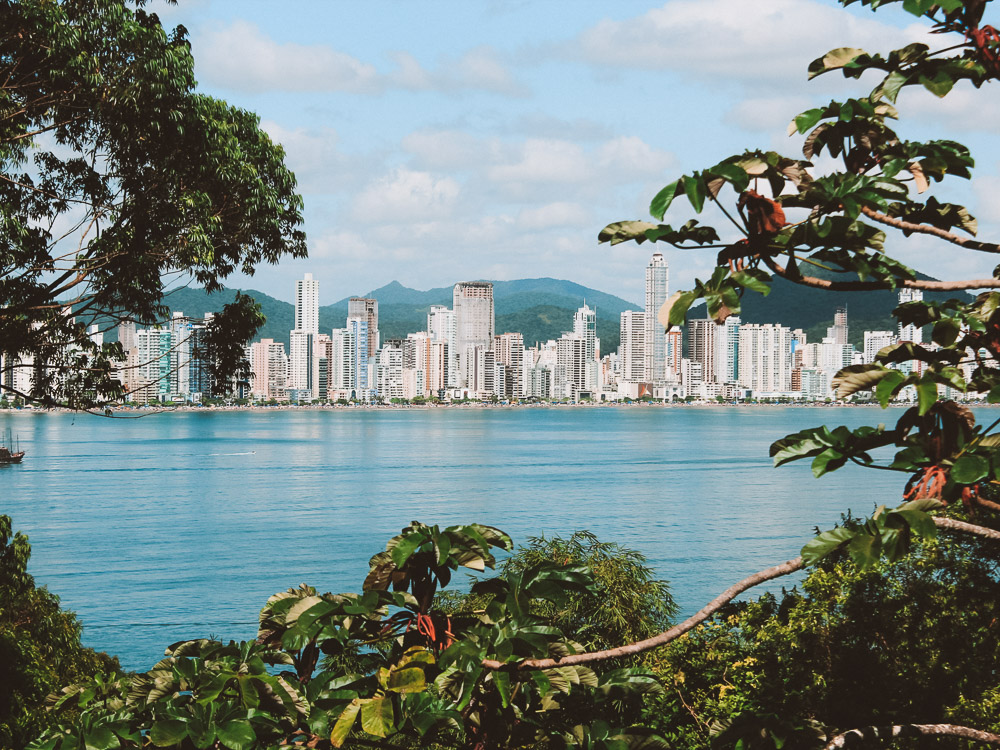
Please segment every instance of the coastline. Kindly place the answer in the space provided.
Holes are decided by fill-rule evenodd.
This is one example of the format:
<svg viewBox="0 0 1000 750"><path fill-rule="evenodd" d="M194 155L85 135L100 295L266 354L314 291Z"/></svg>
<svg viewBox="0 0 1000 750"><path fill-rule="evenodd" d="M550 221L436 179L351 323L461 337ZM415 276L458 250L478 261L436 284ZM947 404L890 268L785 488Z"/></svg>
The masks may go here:
<svg viewBox="0 0 1000 750"><path fill-rule="evenodd" d="M883 410L877 402L638 402L612 402L472 403L392 404L320 404L298 405L287 404L275 405L218 405L206 406L185 404L168 406L114 407L98 410L76 410L59 407L44 408L31 406L0 408L0 414L14 413L43 414L88 414L107 417L131 415L151 415L175 412L198 413L227 412L340 411L359 411L463 409L470 410L493 409L578 409L611 408L620 409L669 408L783 408L787 407L808 408L873 408ZM976 401L963 404L980 408L992 408L1000 405ZM903 407L913 405L909 402L891 403L889 407Z"/></svg>

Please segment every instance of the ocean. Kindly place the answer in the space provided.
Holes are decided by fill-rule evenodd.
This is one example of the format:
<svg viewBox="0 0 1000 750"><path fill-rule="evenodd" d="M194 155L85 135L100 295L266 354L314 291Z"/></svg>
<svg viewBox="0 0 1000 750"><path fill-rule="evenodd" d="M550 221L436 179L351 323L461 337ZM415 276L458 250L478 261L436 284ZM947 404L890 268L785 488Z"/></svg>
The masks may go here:
<svg viewBox="0 0 1000 750"><path fill-rule="evenodd" d="M258 612L270 594L306 582L325 592L359 591L371 556L411 520L444 525L475 522L498 526L520 543L533 536L568 535L581 528L644 553L658 577L668 580L683 612L689 615L736 580L795 555L816 528L830 528L847 509L866 515L878 504L898 504L905 476L850 467L816 481L806 462L773 470L767 448L773 440L809 426L893 422L898 409L799 407L630 407L605 407L282 410L174 412L129 419L110 419L83 414L0 412L0 431L11 430L27 453L23 465L0 467L0 508L32 541L31 573L82 619L84 644L118 655L125 669L149 669L171 642L198 637L247 639L255 636ZM775 581L773 591L795 581Z"/></svg>

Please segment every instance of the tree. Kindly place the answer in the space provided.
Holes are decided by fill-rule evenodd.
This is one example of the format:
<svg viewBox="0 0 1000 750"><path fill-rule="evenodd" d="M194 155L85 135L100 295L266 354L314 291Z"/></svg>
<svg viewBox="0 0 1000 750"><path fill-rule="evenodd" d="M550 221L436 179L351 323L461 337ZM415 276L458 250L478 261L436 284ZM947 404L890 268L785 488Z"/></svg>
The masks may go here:
<svg viewBox="0 0 1000 750"><path fill-rule="evenodd" d="M125 319L152 326L166 316L165 286L178 281L195 282L214 293L234 270L252 274L259 264L306 255L299 198L293 176L283 164L283 151L260 130L257 116L196 92L191 51L183 26L168 34L155 15L119 0L23 0L0 4L0 264L0 354L8 368L30 371L31 386L16 394L41 404L85 408L120 398L121 386L112 376L113 363L124 357L118 344L95 345L86 334L90 324L106 329ZM239 294L210 324L204 345L217 392L225 390L232 375L241 371L243 345L261 325L262 317L253 300ZM14 391L8 376L1 387Z"/></svg>
<svg viewBox="0 0 1000 750"><path fill-rule="evenodd" d="M79 708L79 715L58 726L30 746L39 749L140 747L145 739L155 747L244 749L292 745L311 747L366 747L435 746L473 749L578 746L613 749L665 747L647 727L614 725L620 702L659 692L659 682L645 669L615 665L600 671L583 666L555 666L531 672L515 668L522 659L570 655L585 650L562 626L580 621L579 605L591 606L601 588L635 604L665 590L662 583L651 581L637 556L584 535L535 545L494 576L476 580L470 599L482 603L482 608L442 607L437 596L461 567L480 572L496 566L493 550L511 551L511 538L495 528L473 524L441 528L413 522L372 558L362 593L321 594L306 584L271 596L260 613L258 639L248 643L203 640L175 643L149 672L124 679L99 679L66 688L51 700L56 709ZM670 599L651 604L647 626L660 626ZM605 618L603 635L619 635L614 618ZM591 560L598 577L573 557ZM624 553L622 561L611 558L611 551Z"/></svg>
<svg viewBox="0 0 1000 750"><path fill-rule="evenodd" d="M601 231L599 241L666 242L678 247L716 250L716 266L709 281L696 280L694 289L674 294L658 315L663 326L682 325L693 301L704 298L709 314L720 324L738 311L745 292L767 294L774 275L811 288L858 291L904 288L961 292L1000 289L1000 278L930 281L888 253L887 232L903 237L920 234L938 238L954 251L1000 252L999 244L976 239L977 221L964 206L939 200L937 183L970 178L974 161L967 147L950 140L906 141L893 126L908 87L921 87L942 98L962 81L979 88L1000 78L1000 32L982 22L990 0L903 1L904 10L929 19L945 40L936 51L919 42L883 55L852 48L834 49L809 65L810 78L838 71L850 79L875 70L882 79L870 94L806 111L795 117L788 131L806 135L802 159L760 150L733 155L704 170L685 175L663 188L652 200L649 212L660 222L676 199L685 197L696 213L713 204L727 220L726 235L693 219L678 227L640 221L614 222ZM846 549L859 566L870 567L880 559L901 560L918 539L935 539L939 528L997 538L994 531L954 518L956 506L997 511L1000 505L985 496L987 485L1000 481L1000 437L994 430L1000 422L978 426L971 410L940 395L941 387L985 394L991 403L1000 402L1000 292L984 291L974 298L958 296L944 303L908 302L893 312L902 325L931 326L932 346L904 342L881 350L875 363L844 368L833 380L839 399L870 388L884 407L905 388L915 389L918 403L903 414L894 427L818 427L787 436L770 448L776 466L810 457L817 478L850 462L866 467L899 472L908 477L899 508L879 507L871 518L826 531L804 546L801 557L758 575L764 581ZM811 160L824 154L837 161L837 169L818 175ZM872 454L878 448L896 448L895 458L889 463ZM861 0L874 10L898 0ZM940 733L913 722L907 732ZM944 730L965 737L975 736L972 728ZM832 273L814 275L808 268L816 266Z"/></svg>
<svg viewBox="0 0 1000 750"><path fill-rule="evenodd" d="M58 598L43 587L37 587L27 570L31 550L27 537L21 533L13 534L11 517L0 515L0 747L11 748L22 747L51 724L51 718L44 709L44 697L65 685L119 669L117 659L80 646L81 626L73 614L60 609Z"/></svg>

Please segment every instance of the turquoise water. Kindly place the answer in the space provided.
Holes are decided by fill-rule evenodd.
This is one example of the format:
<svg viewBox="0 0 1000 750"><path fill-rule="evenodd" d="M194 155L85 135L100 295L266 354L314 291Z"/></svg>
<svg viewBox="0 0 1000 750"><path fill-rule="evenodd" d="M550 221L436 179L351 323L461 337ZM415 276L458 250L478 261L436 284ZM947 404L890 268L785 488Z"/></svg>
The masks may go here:
<svg viewBox="0 0 1000 750"><path fill-rule="evenodd" d="M888 422L895 416L870 408L599 407L593 408L374 410L170 413L125 421L85 415L0 413L0 431L10 427L28 453L23 465L0 468L0 512L13 516L15 528L28 533L34 548L30 571L83 620L85 644L119 655L125 668L148 669L171 642L193 637L249 638L255 634L257 612L271 593L306 582L323 591L359 591L369 557L410 520L446 524L474 521L499 526L520 542L532 535L567 535L582 528L644 552L659 576L668 579L684 612L691 613L737 579L796 554L815 526L829 527L847 507L866 514L877 504L898 502L902 479L894 474L850 468L815 481L806 463L773 470L766 451L773 440L807 426Z"/></svg>

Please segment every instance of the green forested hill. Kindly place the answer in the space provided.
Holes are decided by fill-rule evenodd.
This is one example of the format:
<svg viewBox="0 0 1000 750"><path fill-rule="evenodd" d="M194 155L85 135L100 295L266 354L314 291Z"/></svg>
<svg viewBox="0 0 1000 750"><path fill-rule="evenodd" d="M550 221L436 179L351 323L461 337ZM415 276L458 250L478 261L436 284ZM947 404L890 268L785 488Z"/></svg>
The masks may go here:
<svg viewBox="0 0 1000 750"><path fill-rule="evenodd" d="M547 278L494 282L496 332L522 332L526 346L552 339L571 329L573 313L585 302L597 310L597 322L602 354L615 351L619 343L619 317L623 310L640 308L620 298L567 281ZM890 313L897 303L897 292L844 293L804 288L777 278L768 297L749 291L744 298L741 318L744 322L761 323L771 322L806 330L810 341L819 341L832 321L835 308L847 306L851 341L860 345L864 330L895 329ZM427 312L432 304L452 305L452 286L423 291L410 289L396 281L367 294L379 300L380 331L383 339L404 337L409 333L425 329ZM294 316L293 305L254 290L244 290L261 304L268 321L258 335L287 343ZM198 318L233 299L234 289L208 296L202 289L181 288L166 297L170 308ZM320 308L320 331L345 326L348 304L346 299ZM926 299L946 299L954 295L928 292ZM692 309L692 317L704 315L704 306Z"/></svg>
<svg viewBox="0 0 1000 750"><path fill-rule="evenodd" d="M639 308L621 298L567 281L547 278L494 282L496 332L522 332L526 345L555 338L572 328L573 313L585 302L597 310L598 332L604 353L618 348L620 312ZM395 281L365 295L379 299L379 326L382 338L399 338L426 328L426 316L432 304L452 305L452 286L423 291L410 289ZM259 338L270 338L287 343L294 320L294 305L253 290L244 290L261 304L267 321L259 334ZM208 296L202 289L182 288L171 293L166 300L171 309L198 318L233 300L234 289ZM345 326L349 301L345 298L333 304L320 307L320 331Z"/></svg>

